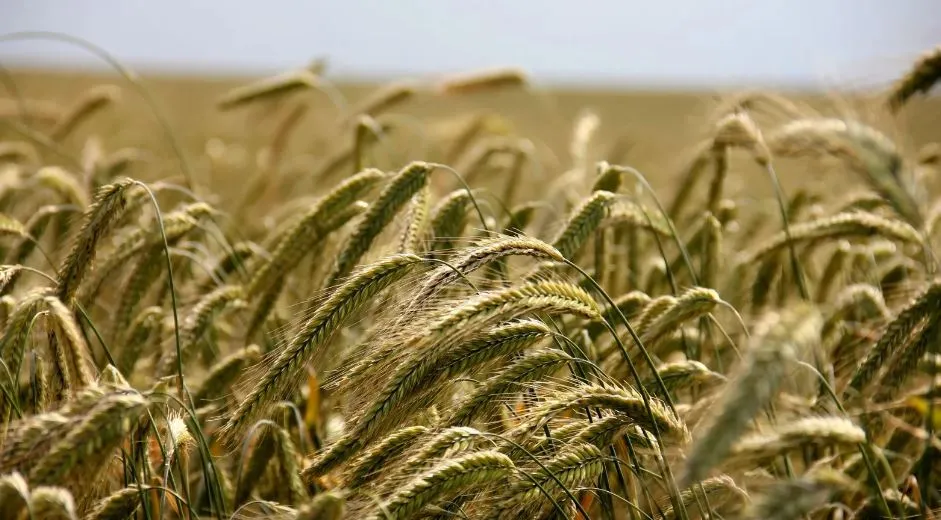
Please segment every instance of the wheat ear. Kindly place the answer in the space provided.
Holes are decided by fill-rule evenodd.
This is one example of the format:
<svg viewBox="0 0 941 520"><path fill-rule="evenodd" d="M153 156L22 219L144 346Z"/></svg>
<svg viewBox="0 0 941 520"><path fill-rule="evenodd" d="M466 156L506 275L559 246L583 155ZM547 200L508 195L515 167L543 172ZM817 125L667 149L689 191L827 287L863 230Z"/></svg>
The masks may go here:
<svg viewBox="0 0 941 520"><path fill-rule="evenodd" d="M279 353L245 399L241 402L227 423L226 430L233 431L240 429L251 423L271 404L285 394L296 380L299 373L309 360L323 349L323 345L342 325L344 321L381 291L406 275L411 268L422 262L420 257L407 254L392 256L361 269L337 289L321 304L316 312L295 335L288 345Z"/></svg>

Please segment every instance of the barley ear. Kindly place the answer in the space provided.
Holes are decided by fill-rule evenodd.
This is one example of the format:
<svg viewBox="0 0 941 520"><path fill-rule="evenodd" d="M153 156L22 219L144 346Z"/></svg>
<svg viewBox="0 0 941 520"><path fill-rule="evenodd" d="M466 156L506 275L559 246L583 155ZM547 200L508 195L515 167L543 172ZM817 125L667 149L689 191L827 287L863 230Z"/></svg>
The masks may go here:
<svg viewBox="0 0 941 520"><path fill-rule="evenodd" d="M125 193L134 181L125 179L102 187L97 191L92 204L84 214L82 227L74 240L72 247L59 270L57 298L68 306L75 292L90 269L94 259L99 240L107 233L110 226L123 212L125 205Z"/></svg>

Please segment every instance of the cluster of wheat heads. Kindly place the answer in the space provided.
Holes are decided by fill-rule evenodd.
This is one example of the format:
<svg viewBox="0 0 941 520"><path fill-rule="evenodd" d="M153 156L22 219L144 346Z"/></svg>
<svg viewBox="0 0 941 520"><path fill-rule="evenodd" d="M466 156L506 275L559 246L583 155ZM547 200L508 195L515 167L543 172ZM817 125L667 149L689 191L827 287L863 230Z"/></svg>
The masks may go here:
<svg viewBox="0 0 941 520"><path fill-rule="evenodd" d="M860 119L823 117L772 94L743 95L722 107L678 178L673 200L663 205L639 171L605 162L593 139L601 118L586 112L576 123L567 167L550 168L533 143L496 130L495 114L474 114L458 123L424 125L430 157L399 157L389 152L388 135L416 122L399 113L416 94L456 97L509 88L529 89L525 75L511 69L449 79L432 86L396 82L356 105L346 106L330 132L340 137L314 168L298 174L286 142L307 109L296 94L315 88L336 97L320 63L234 90L218 102L221 111L263 106L281 118L248 179L246 197L217 197L201 179L226 175L228 150L217 141L185 173L186 186L172 180L143 182L125 176L156 169L139 148L107 152L101 139L80 133L87 120L121 100L115 87L94 88L66 109L17 96L2 106L3 140L0 144L0 411L0 517L12 519L374 518L845 519L930 517L941 506L935 377L941 369L941 289L934 250L941 207L928 192L938 153L905 153L903 146ZM784 194L775 168L800 156L803 168L844 172L860 186L849 194L808 187ZM890 90L885 105L892 114L939 77L937 50ZM729 181L748 176L775 189L766 212L727 197Z"/></svg>

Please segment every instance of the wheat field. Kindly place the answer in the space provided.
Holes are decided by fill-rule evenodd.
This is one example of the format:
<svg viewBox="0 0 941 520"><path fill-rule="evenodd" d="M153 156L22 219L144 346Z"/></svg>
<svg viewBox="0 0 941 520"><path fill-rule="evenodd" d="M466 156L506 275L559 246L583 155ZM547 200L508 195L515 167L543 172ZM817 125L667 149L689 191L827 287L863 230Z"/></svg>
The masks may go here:
<svg viewBox="0 0 941 520"><path fill-rule="evenodd" d="M927 52L899 81L879 91L821 94L728 91L717 94L580 92L545 89L514 68L369 85L335 84L324 61L266 78L139 78L131 75L5 70L0 110L0 380L0 519L448 519L828 519L935 518L941 510L941 416L935 383L941 368L941 282L935 245L941 237L941 102L926 95L941 75L940 48Z"/></svg>

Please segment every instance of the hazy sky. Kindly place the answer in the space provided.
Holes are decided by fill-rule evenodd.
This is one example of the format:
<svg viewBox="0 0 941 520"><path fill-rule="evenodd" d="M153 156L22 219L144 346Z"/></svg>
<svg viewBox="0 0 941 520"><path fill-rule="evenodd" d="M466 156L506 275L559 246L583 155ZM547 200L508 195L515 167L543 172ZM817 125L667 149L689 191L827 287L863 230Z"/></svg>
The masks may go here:
<svg viewBox="0 0 941 520"><path fill-rule="evenodd" d="M821 87L860 86L892 80L917 54L941 42L941 0L500 0L338 0L334 1L218 0L0 0L0 33L33 30L60 31L87 39L111 52L132 68L210 72L268 72L305 64L313 57L327 56L335 75L380 77L427 74L501 65L518 65L529 71L537 80L649 86L741 84ZM0 42L0 62L71 66L97 62L87 54L57 42Z"/></svg>

